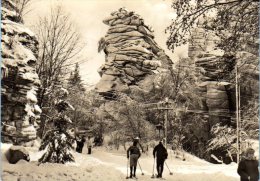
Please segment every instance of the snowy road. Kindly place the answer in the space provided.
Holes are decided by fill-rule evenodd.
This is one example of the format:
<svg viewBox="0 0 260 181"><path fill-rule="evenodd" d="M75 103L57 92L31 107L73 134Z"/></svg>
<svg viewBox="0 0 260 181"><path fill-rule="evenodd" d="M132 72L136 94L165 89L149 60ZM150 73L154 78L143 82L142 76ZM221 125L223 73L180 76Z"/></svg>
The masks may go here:
<svg viewBox="0 0 260 181"><path fill-rule="evenodd" d="M30 153L32 162L28 163L29 162L22 161L15 165L9 164L6 160L2 159L2 172L1 176L3 181L14 181L18 180L21 181L119 181L126 180L126 169L127 159L124 152L107 151L105 148L100 148L96 149L93 149L93 155L87 155L85 150L83 150L83 154L74 153L76 163L66 165L54 164L42 164L38 167L36 161L40 156L42 154L33 149ZM182 161L174 158L170 152L167 163L174 175L169 175L169 172L166 166L163 176L166 180L173 181L239 181L239 178L236 173L236 165L217 165L211 164L190 155L186 155L187 161ZM151 177L153 168L153 158L151 154L142 156L139 161L139 162L145 175L141 175L139 166L137 172L138 180L143 181L152 181Z"/></svg>
<svg viewBox="0 0 260 181"><path fill-rule="evenodd" d="M163 175L167 180L178 181L220 181L218 180L225 181L238 181L239 179L236 171L237 165L219 165L211 164L205 161L199 159L190 155L188 157L188 161L183 161L179 159L174 158L170 151L169 157L166 162L169 167L171 172L173 172L173 175L170 175L167 167L165 166ZM102 150L94 150L93 157L97 158L103 162L103 164L107 165L120 171L126 176L127 168L126 166L127 162L126 154L120 153L109 153ZM139 180L151 180L151 176L153 172L153 162L154 162L151 152L147 155L143 155L139 160L144 176L141 175L140 167L138 167L137 173ZM156 168L155 171L156 174Z"/></svg>

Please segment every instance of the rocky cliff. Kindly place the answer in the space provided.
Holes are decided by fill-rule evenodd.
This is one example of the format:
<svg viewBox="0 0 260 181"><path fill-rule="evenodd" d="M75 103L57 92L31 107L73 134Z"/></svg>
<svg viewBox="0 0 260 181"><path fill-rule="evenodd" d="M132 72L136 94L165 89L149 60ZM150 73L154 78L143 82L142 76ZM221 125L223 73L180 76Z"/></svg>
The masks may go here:
<svg viewBox="0 0 260 181"><path fill-rule="evenodd" d="M235 109L235 106L233 98L234 97L232 93L234 91L234 87L232 86L230 78L230 74L234 69L234 64L236 61L234 56L220 56L208 53L204 53L197 57L195 61L195 65L200 68L200 82L198 85L198 90L203 94L205 104L201 104L205 106L200 108L209 115L209 120L211 126L221 122L224 124L230 124L230 117L232 117Z"/></svg>
<svg viewBox="0 0 260 181"><path fill-rule="evenodd" d="M128 93L134 86L144 90L149 90L149 87L145 86L145 83L153 79L153 76L163 70L172 65L172 61L157 44L154 40L153 30L146 25L141 17L132 11L128 11L122 7L119 10L112 13L110 17L107 18L102 22L109 26L107 34L99 41L99 51L104 50L105 56L105 64L100 67L99 72L101 79L96 86L97 93L108 95L114 92L121 92Z"/></svg>
<svg viewBox="0 0 260 181"><path fill-rule="evenodd" d="M254 119L252 115L256 114L257 110L250 107L250 104L255 103L259 96L259 85L258 54L256 50L255 51L256 44L253 45L245 43L244 51L232 52L225 52L225 53L216 46L219 40L213 33L207 32L200 25L195 29L193 30L189 46L189 57L199 71L197 73L199 82L197 84L197 89L202 97L203 104L195 108L194 112L204 113L200 115L205 115L206 121L204 130L200 130L200 132L208 132L208 135L198 135L207 140L211 138L210 129L218 123L236 128L236 88L235 90L236 82L236 74L235 67L237 64L238 70L238 75L237 75L240 94L240 103L242 119L244 123L243 117L248 111L251 112L250 116L246 119ZM217 156L227 157L225 149L224 150L218 149L220 150L212 150ZM197 144L191 143L193 147ZM248 129L254 129L253 127Z"/></svg>
<svg viewBox="0 0 260 181"><path fill-rule="evenodd" d="M1 15L2 19L1 24L1 30L2 34L1 45L2 62L1 66L2 76L2 85L1 89L2 95L1 113L2 121L2 142L11 141L13 142L28 141L36 138L36 121L39 117L41 110L37 104L36 92L40 86L40 82L36 70L36 64L38 49L38 42L33 32L22 24L22 20L18 17L17 10L14 3L9 0L2 0L2 8Z"/></svg>
<svg viewBox="0 0 260 181"><path fill-rule="evenodd" d="M218 116L231 116L228 112L230 113L235 111L235 73L234 68L237 61L241 90L241 95L257 96L258 92L258 71L256 58L258 54L251 53L255 51L256 43L250 42L252 44L245 43L244 50L232 55L227 55L216 46L220 40L213 32L205 30L202 25L203 21L201 19L198 27L192 30L191 38L190 38L188 55L194 62L195 66L199 68L198 76L200 81L198 89L204 95L204 107L198 108L209 113L217 113ZM240 100L244 102L244 96Z"/></svg>

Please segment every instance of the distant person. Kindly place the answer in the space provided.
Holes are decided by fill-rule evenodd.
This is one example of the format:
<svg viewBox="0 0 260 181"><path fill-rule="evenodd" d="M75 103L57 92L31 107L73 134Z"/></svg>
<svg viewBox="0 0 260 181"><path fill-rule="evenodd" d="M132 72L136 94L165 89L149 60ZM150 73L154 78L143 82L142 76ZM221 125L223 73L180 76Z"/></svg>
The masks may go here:
<svg viewBox="0 0 260 181"><path fill-rule="evenodd" d="M245 155L241 160L239 163L237 171L240 176L240 181L258 181L259 177L258 164L258 160L257 162L255 155L254 157L255 150L252 148L248 148L245 153Z"/></svg>
<svg viewBox="0 0 260 181"><path fill-rule="evenodd" d="M139 140L135 139L134 138L133 145L128 148L127 152L127 156L128 160L130 157L130 178L135 177L136 177L136 170L138 159L140 158L141 154L140 150L137 146L138 141Z"/></svg>
<svg viewBox="0 0 260 181"><path fill-rule="evenodd" d="M76 148L76 152L81 153L82 153L82 152L84 145L85 141L86 141L83 135L82 137L80 137L76 138L77 147Z"/></svg>
<svg viewBox="0 0 260 181"><path fill-rule="evenodd" d="M162 178L162 174L163 172L165 159L167 159L168 155L166 148L163 146L162 141L159 141L159 144L154 148L153 153L154 159L156 156L157 170L157 174L158 172L157 178Z"/></svg>
<svg viewBox="0 0 260 181"><path fill-rule="evenodd" d="M94 142L95 146L101 146L103 142L103 137L99 135L94 137Z"/></svg>
<svg viewBox="0 0 260 181"><path fill-rule="evenodd" d="M92 137L88 136L87 144L88 150L88 154L91 154L92 149L91 151L92 147L92 143L91 138Z"/></svg>

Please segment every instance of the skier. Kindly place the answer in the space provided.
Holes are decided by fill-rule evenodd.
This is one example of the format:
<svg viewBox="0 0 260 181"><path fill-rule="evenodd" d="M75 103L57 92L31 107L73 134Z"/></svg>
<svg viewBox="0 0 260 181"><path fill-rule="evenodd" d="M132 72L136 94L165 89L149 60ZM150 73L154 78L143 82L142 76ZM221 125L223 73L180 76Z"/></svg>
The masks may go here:
<svg viewBox="0 0 260 181"><path fill-rule="evenodd" d="M129 159L130 156L130 178L135 177L136 177L136 170L138 159L140 158L141 154L141 153L138 147L137 148L138 139L134 139L133 144L133 145L128 148L127 153L127 158Z"/></svg>
<svg viewBox="0 0 260 181"><path fill-rule="evenodd" d="M91 154L91 150L92 146L91 138L92 137L88 136L87 144L88 150L88 154Z"/></svg>
<svg viewBox="0 0 260 181"><path fill-rule="evenodd" d="M165 159L167 159L168 155L166 148L164 147L161 140L160 140L158 145L154 147L153 154L154 158L156 157L157 170L158 176L157 174L157 178L162 178L162 176L164 165Z"/></svg>
<svg viewBox="0 0 260 181"><path fill-rule="evenodd" d="M83 135L81 138L77 138L76 140L77 144L76 150L78 153L82 153L82 152L84 145L85 141L86 141Z"/></svg>
<svg viewBox="0 0 260 181"><path fill-rule="evenodd" d="M248 148L245 153L245 157L243 158L242 159L239 163L237 171L240 176L240 181L258 181L259 177L258 165L258 161L256 159L254 155L255 150L252 148Z"/></svg>

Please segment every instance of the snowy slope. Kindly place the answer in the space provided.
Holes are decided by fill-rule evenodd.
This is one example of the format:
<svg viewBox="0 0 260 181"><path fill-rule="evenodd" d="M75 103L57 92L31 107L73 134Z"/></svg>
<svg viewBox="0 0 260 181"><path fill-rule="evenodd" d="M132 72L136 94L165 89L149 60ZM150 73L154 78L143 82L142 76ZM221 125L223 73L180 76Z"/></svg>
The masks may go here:
<svg viewBox="0 0 260 181"><path fill-rule="evenodd" d="M37 148L30 148L29 150L31 158L31 162L20 161L18 164L14 165L9 164L6 160L2 159L3 164L2 181L13 181L20 178L20 181L62 181L110 181L108 180L115 181L125 180L127 169L126 167L127 161L125 153L121 152L111 151L108 152L105 148L93 148L93 155L86 155L86 147L83 151L83 154L74 153L76 163L66 164L68 165L50 164L44 164L37 166L36 160L41 156L42 152L37 152ZM168 180L173 181L237 181L240 179L236 173L237 165L217 165L211 164L190 155L186 162L175 158L170 152L167 163L174 175L169 175L169 172L166 166L163 176ZM138 167L137 174L139 180L143 181L152 180L151 178L153 165L153 159L150 152L149 154L143 154L139 161L139 162L145 175L141 175L140 167ZM1 149L3 153L7 146L6 144L2 144Z"/></svg>

